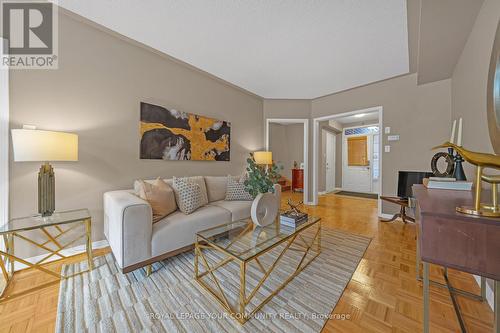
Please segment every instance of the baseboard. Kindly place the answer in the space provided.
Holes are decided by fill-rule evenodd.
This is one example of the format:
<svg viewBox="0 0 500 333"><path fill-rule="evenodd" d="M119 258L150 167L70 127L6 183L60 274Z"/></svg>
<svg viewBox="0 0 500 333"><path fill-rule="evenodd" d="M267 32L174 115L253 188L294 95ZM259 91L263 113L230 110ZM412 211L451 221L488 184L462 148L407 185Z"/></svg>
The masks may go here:
<svg viewBox="0 0 500 333"><path fill-rule="evenodd" d="M487 282L490 280L487 280L486 287L486 296L487 302L491 309L493 310L494 308L494 292L492 286ZM475 279L479 287L481 286L481 277L476 275L474 275L474 279Z"/></svg>
<svg viewBox="0 0 500 333"><path fill-rule="evenodd" d="M65 256L72 256L78 254L84 253L86 248L85 245L80 245L73 247L60 251L61 254ZM92 243L93 250L103 248L109 246L108 241L106 240L99 240L101 241L96 241ZM44 254L25 259L26 261L34 263L44 258L48 254ZM28 266L16 261L14 265L14 271L22 270L28 267ZM44 263L55 261L61 259L61 257L54 255L46 261Z"/></svg>
<svg viewBox="0 0 500 333"><path fill-rule="evenodd" d="M380 218L387 219L391 219L393 216L393 214L380 213L379 215L378 213L378 217Z"/></svg>

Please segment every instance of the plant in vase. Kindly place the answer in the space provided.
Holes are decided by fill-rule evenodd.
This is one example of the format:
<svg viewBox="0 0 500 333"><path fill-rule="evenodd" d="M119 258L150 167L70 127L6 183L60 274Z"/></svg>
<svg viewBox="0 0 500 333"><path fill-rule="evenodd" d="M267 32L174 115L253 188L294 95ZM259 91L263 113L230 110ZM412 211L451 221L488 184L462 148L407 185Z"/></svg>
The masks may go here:
<svg viewBox="0 0 500 333"><path fill-rule="evenodd" d="M247 191L254 197L251 210L251 216L254 223L260 226L270 225L274 221L278 214L280 202L279 203L281 191L276 191L275 185L281 177L279 172L284 167L276 165L273 161L271 164L259 164L255 159L254 154L250 154L250 156L247 160L248 165L246 169L248 176L244 183Z"/></svg>

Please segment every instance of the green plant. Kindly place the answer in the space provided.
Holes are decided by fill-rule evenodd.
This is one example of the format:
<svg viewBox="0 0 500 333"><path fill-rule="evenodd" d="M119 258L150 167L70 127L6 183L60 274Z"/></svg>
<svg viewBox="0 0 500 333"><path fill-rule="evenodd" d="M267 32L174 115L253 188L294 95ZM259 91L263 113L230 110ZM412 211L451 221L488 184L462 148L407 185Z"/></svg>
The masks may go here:
<svg viewBox="0 0 500 333"><path fill-rule="evenodd" d="M279 171L283 169L283 166L276 165L273 161L273 164L268 166L260 165L256 164L253 154L252 152L247 160L248 165L246 169L248 173L248 177L244 183L247 191L255 198L259 193L265 193L270 192L274 193L274 189L273 185L276 184L281 177Z"/></svg>

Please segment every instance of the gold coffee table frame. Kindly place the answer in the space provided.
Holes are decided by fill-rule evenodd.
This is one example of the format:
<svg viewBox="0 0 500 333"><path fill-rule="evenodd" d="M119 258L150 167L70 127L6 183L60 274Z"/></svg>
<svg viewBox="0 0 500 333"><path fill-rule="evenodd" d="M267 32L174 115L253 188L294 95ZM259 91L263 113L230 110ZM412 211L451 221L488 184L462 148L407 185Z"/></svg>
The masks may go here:
<svg viewBox="0 0 500 333"><path fill-rule="evenodd" d="M255 228L251 220L247 221L247 226L242 228L238 235L225 246L221 246L213 238L218 236L206 237L203 233L236 223L231 223L204 230L196 235L194 264L195 280L206 290L236 319L243 325L248 320L287 285L296 276L314 260L321 252L321 218L310 217L308 221L293 231L284 234L279 231L281 226L278 221L271 225L260 229L265 230L271 227L276 235L275 239L266 239L266 244L260 248L249 248L245 251L237 254L228 249L237 241L249 233ZM295 269L289 277L251 311L247 313L247 307L279 262L288 251L296 251L304 254ZM236 309L230 304L214 272L225 265L234 261L239 264L239 298L236 305ZM264 275L247 297L246 288L246 274L247 266L253 261ZM268 253L276 247L283 244L285 246L271 265L266 268L258 258ZM225 255L225 259L211 265L202 251L207 249L215 250ZM303 236L303 233L313 227L318 227L309 243ZM217 290L209 286L202 278L209 276ZM205 270L200 272L199 267L200 259ZM311 258L306 260L307 254L314 254ZM229 229L223 232L230 232ZM253 253L250 255L244 254Z"/></svg>
<svg viewBox="0 0 500 333"><path fill-rule="evenodd" d="M89 271L93 269L93 265L91 231L91 217L87 209L83 209L61 212L55 212L52 216L44 217L37 215L9 220L8 224L0 227L0 234L2 237L4 245L0 249L0 270L3 280L3 285L0 285L0 302L32 292L41 289L58 282L62 279L72 277ZM61 254L61 251L68 248L84 237L85 243L88 266L88 270L80 272L67 276L63 276L62 273L44 267L45 264L53 263L54 261L46 262L54 256L59 256L59 260L69 257ZM57 278L57 280L51 281L17 293L6 295L5 294L16 273L14 266L16 261L29 267L21 270L35 269ZM16 238L25 241L47 252L45 256L33 263L26 260L15 255L15 242ZM85 233L80 235L62 244L60 238L64 235L66 235L82 224L85 226ZM34 230L39 230L46 239L45 241L35 241L22 233ZM70 224L72 225L64 229L61 226Z"/></svg>

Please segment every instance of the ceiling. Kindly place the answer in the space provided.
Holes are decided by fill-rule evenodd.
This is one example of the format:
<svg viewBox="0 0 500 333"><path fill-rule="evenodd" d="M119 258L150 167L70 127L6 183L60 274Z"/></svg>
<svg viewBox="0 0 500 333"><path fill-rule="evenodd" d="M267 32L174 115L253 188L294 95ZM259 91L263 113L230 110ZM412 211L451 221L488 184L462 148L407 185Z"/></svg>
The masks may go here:
<svg viewBox="0 0 500 333"><path fill-rule="evenodd" d="M57 0L60 6L123 35L160 51L264 98L310 99L404 74L409 73L408 34L406 0L317 0L313 1L293 0L169 0L138 1L134 0L106 1L98 0Z"/></svg>
<svg viewBox="0 0 500 333"><path fill-rule="evenodd" d="M482 4L484 0L421 0L421 10L418 58L418 83L423 84L446 79L452 76L453 71L466 43Z"/></svg>

